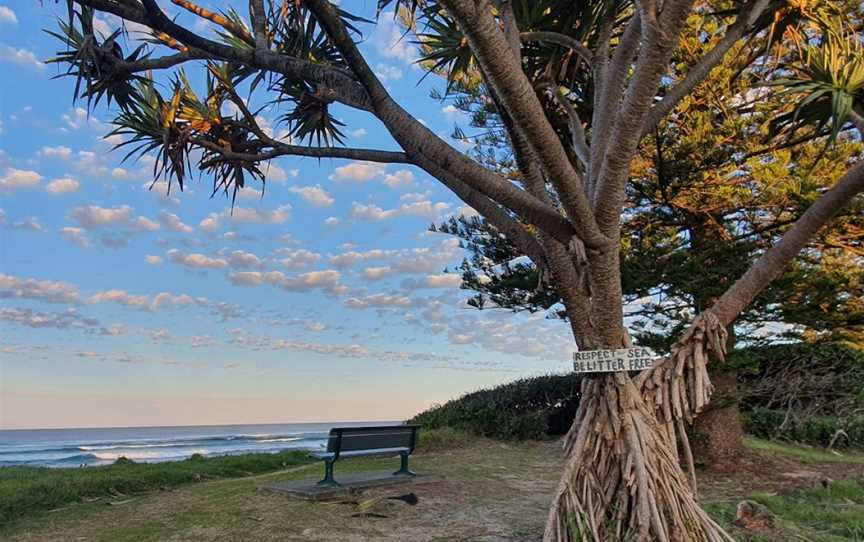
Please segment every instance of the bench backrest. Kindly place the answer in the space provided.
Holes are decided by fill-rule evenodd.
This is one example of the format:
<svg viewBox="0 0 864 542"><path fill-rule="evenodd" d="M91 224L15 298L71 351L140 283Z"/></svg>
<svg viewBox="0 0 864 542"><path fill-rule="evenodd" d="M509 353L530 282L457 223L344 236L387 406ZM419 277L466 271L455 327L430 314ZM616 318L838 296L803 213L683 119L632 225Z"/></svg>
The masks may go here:
<svg viewBox="0 0 864 542"><path fill-rule="evenodd" d="M334 428L330 430L327 448L327 452L340 452L370 450L406 447L412 452L416 444L416 436L419 425L397 425L392 426L355 427Z"/></svg>

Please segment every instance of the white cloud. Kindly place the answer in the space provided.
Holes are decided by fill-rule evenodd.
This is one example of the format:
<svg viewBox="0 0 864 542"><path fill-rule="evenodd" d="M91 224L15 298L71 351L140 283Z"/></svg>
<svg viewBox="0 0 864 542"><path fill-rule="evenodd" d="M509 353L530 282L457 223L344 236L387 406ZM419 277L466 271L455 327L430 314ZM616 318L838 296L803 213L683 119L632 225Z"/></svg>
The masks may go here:
<svg viewBox="0 0 864 542"><path fill-rule="evenodd" d="M374 281L397 275L438 273L446 266L461 255L458 238L443 240L438 246L399 251L396 255L387 254L394 257L387 266L376 266L367 268L362 272L365 279ZM432 279L429 284L437 282L436 286L423 286L426 287L440 287L442 279ZM416 287L417 283L413 282L408 284Z"/></svg>
<svg viewBox="0 0 864 542"><path fill-rule="evenodd" d="M449 104L441 108L441 111L444 115L447 120L453 122L464 119L464 113L457 108L453 104Z"/></svg>
<svg viewBox="0 0 864 542"><path fill-rule="evenodd" d="M4 5L0 5L0 23L7 23L16 24L18 21L15 12L10 8Z"/></svg>
<svg viewBox="0 0 864 542"><path fill-rule="evenodd" d="M182 222L182 220L175 214L164 211L162 211L158 214L157 218L160 224L167 229L171 231L183 233L190 233L194 231L192 227Z"/></svg>
<svg viewBox="0 0 864 542"><path fill-rule="evenodd" d="M472 207L465 205L460 207L456 210L455 214L463 216L466 218L470 218L480 216L478 212Z"/></svg>
<svg viewBox="0 0 864 542"><path fill-rule="evenodd" d="M132 217L133 209L127 205L111 208L105 208L95 205L89 205L85 207L79 207L73 208L69 215L71 219L78 223L80 226L86 229L95 229L107 226L120 225L129 225L132 221Z"/></svg>
<svg viewBox="0 0 864 542"><path fill-rule="evenodd" d="M255 188L247 185L237 191L237 198L242 199L261 199L264 193Z"/></svg>
<svg viewBox="0 0 864 542"><path fill-rule="evenodd" d="M374 32L370 39L380 57L398 59L412 65L419 57L418 49L412 42L411 35L406 33L397 23L392 11L380 13Z"/></svg>
<svg viewBox="0 0 864 542"><path fill-rule="evenodd" d="M159 329L153 330L150 332L150 336L151 340L155 343L166 342L170 341L172 337L169 331L163 327Z"/></svg>
<svg viewBox="0 0 864 542"><path fill-rule="evenodd" d="M375 68L375 75L383 82L400 80L403 74L401 69L397 67L381 63L378 63Z"/></svg>
<svg viewBox="0 0 864 542"><path fill-rule="evenodd" d="M306 325L305 327L308 331L317 332L325 331L328 327L324 324L319 322L313 322Z"/></svg>
<svg viewBox="0 0 864 542"><path fill-rule="evenodd" d="M46 190L49 194L56 195L60 195L77 191L81 184L77 180L67 177L63 178L59 178L52 181L46 186Z"/></svg>
<svg viewBox="0 0 864 542"><path fill-rule="evenodd" d="M355 161L346 165L335 168L334 172L328 178L333 181L338 182L349 182L362 183L367 182L383 174L386 169L386 165L372 162L360 161Z"/></svg>
<svg viewBox="0 0 864 542"><path fill-rule="evenodd" d="M69 283L58 281L44 281L30 278L26 279L0 273L0 298L11 299L29 299L52 303L77 303L79 299L79 293L77 288Z"/></svg>
<svg viewBox="0 0 864 542"><path fill-rule="evenodd" d="M391 174L384 175L383 183L393 189L401 189L413 185L414 180L414 176L411 171L403 169Z"/></svg>
<svg viewBox="0 0 864 542"><path fill-rule="evenodd" d="M102 129L107 128L104 124L94 117L90 116L87 110L81 107L77 107L62 115L61 118L69 129L76 130L86 127L97 129ZM79 151L78 154L80 160L79 167L91 168L93 163L99 162L99 157L95 152L89 151ZM103 167L103 171L108 171Z"/></svg>
<svg viewBox="0 0 864 542"><path fill-rule="evenodd" d="M292 169L287 171L283 169L275 163L271 162L264 166L262 170L265 175L265 182L275 182L279 184L283 184L287 182L289 178L296 178L299 174L299 169ZM284 139L280 137L279 139Z"/></svg>
<svg viewBox="0 0 864 542"><path fill-rule="evenodd" d="M248 286L258 286L264 284L268 284L279 287L285 290L297 292L318 289L324 289L336 293L340 292L344 288L339 284L340 275L338 271L332 270L306 272L295 276L288 276L278 271L262 272L248 271L229 273L228 277L232 284Z"/></svg>
<svg viewBox="0 0 864 542"><path fill-rule="evenodd" d="M328 226L336 226L340 224L340 222L339 218L331 216L326 219L325 220L325 224Z"/></svg>
<svg viewBox="0 0 864 542"><path fill-rule="evenodd" d="M378 308L407 307L411 305L411 300L407 296L378 293L363 297L353 297L346 300L344 304L346 308L355 309Z"/></svg>
<svg viewBox="0 0 864 542"><path fill-rule="evenodd" d="M0 179L0 192L5 191L9 191L21 188L31 188L39 184L43 177L35 171L17 169L9 167Z"/></svg>
<svg viewBox="0 0 864 542"><path fill-rule="evenodd" d="M350 251L329 257L330 264L341 268L350 267L358 263L373 260L383 259L394 255L398 252L391 250L374 249L364 252Z"/></svg>
<svg viewBox="0 0 864 542"><path fill-rule="evenodd" d="M245 223L270 224L278 224L283 223L289 219L290 215L291 205L286 204L272 210L257 208L234 207L233 212L229 209L223 212L222 216L236 222Z"/></svg>
<svg viewBox="0 0 864 542"><path fill-rule="evenodd" d="M40 232L44 232L46 231L43 225L39 221L36 217L29 217L21 221L14 222L8 226L11 229L16 230L20 230Z"/></svg>
<svg viewBox="0 0 864 542"><path fill-rule="evenodd" d="M262 267L263 263L259 257L254 254L240 250L235 250L230 255L228 259L228 264L235 269L253 269Z"/></svg>
<svg viewBox="0 0 864 542"><path fill-rule="evenodd" d="M59 230L60 236L64 239L83 248L88 248L92 246L92 243L86 235L83 228L71 227L64 227Z"/></svg>
<svg viewBox="0 0 864 542"><path fill-rule="evenodd" d="M41 70L45 68L45 64L39 60L37 55L33 52L26 49L15 47L0 43L0 61L4 61L34 68Z"/></svg>
<svg viewBox="0 0 864 542"><path fill-rule="evenodd" d="M130 174L128 170L118 167L116 167L111 170L111 176L118 179L125 180L130 178Z"/></svg>
<svg viewBox="0 0 864 542"><path fill-rule="evenodd" d="M451 204L443 202L433 203L429 201L420 201L403 204L397 208L385 210L373 204L367 205L355 202L352 205L349 215L352 218L363 221L377 221L386 220L398 216L414 216L426 219L432 221L437 220L450 208Z"/></svg>
<svg viewBox="0 0 864 542"><path fill-rule="evenodd" d="M196 348L208 347L216 345L217 341L212 336L208 335L195 335L190 338L191 347Z"/></svg>
<svg viewBox="0 0 864 542"><path fill-rule="evenodd" d="M72 154L72 150L68 147L61 145L53 147L47 146L43 146L37 153L40 157L66 159L70 158Z"/></svg>
<svg viewBox="0 0 864 542"><path fill-rule="evenodd" d="M80 329L91 330L99 325L98 320L83 316L73 309L68 309L67 311L59 313L44 313L22 308L0 308L0 321L36 328L70 329L75 328Z"/></svg>
<svg viewBox="0 0 864 542"><path fill-rule="evenodd" d="M177 249L171 249L166 252L166 256L169 261L182 265L186 267L204 269L219 269L228 267L228 261L221 258L212 258L200 253L193 253L187 254Z"/></svg>
<svg viewBox="0 0 864 542"><path fill-rule="evenodd" d="M206 298L193 298L185 293L177 295L166 292L162 292L152 297L147 295L133 295L125 290L114 289L96 293L87 299L88 304L113 303L139 310L151 312L164 308L193 306L191 305L204 306L210 305Z"/></svg>
<svg viewBox="0 0 864 542"><path fill-rule="evenodd" d="M309 203L317 207L327 207L332 206L335 201L335 199L319 185L313 186L302 186L304 187L293 186L289 188L290 191L297 194L303 199Z"/></svg>
<svg viewBox="0 0 864 542"><path fill-rule="evenodd" d="M308 267L320 260L321 256L314 252L305 249L291 250L283 249L279 251L280 255L284 255L285 257L279 260L280 265L289 270L300 270Z"/></svg>
<svg viewBox="0 0 864 542"><path fill-rule="evenodd" d="M212 234L219 229L219 217L216 213L211 213L208 217L204 219L199 222L199 229L204 232L208 234Z"/></svg>
<svg viewBox="0 0 864 542"><path fill-rule="evenodd" d="M363 276L370 280L380 280L389 276L393 274L394 270L388 266L383 266L381 267L369 267L363 270Z"/></svg>
<svg viewBox="0 0 864 542"><path fill-rule="evenodd" d="M400 201L416 202L421 201L428 200L432 194L431 190L421 193L413 192L405 193L400 196Z"/></svg>
<svg viewBox="0 0 864 542"><path fill-rule="evenodd" d="M363 128L359 128L349 132L349 136L354 139L359 139L364 137L367 135L367 131Z"/></svg>
<svg viewBox="0 0 864 542"><path fill-rule="evenodd" d="M161 257L157 255L145 255L145 262L150 265L158 265L162 263L163 261L162 257Z"/></svg>
<svg viewBox="0 0 864 542"><path fill-rule="evenodd" d="M160 229L160 224L146 217L139 216L132 222L132 226L135 230L142 231L156 231Z"/></svg>
<svg viewBox="0 0 864 542"><path fill-rule="evenodd" d="M419 281L408 279L402 282L401 287L408 289L431 288L459 288L462 283L462 278L460 274L456 273L441 273L428 275Z"/></svg>

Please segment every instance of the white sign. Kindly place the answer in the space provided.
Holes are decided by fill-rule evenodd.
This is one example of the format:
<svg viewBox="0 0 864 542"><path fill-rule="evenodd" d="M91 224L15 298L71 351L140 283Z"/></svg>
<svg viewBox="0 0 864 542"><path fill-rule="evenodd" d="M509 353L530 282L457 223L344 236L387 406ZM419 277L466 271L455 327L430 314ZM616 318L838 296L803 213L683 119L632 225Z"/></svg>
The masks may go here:
<svg viewBox="0 0 864 542"><path fill-rule="evenodd" d="M574 371L578 373L629 371L640 371L651 367L658 357L651 350L646 348L638 347L634 348L609 350L595 350L574 352L573 356L574 362Z"/></svg>

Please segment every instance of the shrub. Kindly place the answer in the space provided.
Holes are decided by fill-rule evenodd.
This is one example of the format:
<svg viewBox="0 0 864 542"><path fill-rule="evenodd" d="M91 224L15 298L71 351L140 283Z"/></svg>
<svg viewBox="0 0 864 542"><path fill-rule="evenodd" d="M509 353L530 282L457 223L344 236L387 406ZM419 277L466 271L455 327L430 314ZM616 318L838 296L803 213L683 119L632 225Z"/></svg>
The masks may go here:
<svg viewBox="0 0 864 542"><path fill-rule="evenodd" d="M426 429L449 427L479 435L508 440L537 439L563 434L569 429L578 406L581 381L580 375L573 373L565 375L548 375L522 379L503 385L470 393L441 405L437 405L415 416L411 423L421 424Z"/></svg>
<svg viewBox="0 0 864 542"><path fill-rule="evenodd" d="M792 410L804 417L838 416L844 418L864 410L864 352L838 342L780 344L736 350L730 353L728 362L738 368L742 394L742 405L744 409Z"/></svg>
<svg viewBox="0 0 864 542"><path fill-rule="evenodd" d="M432 428L427 430L425 427L419 432L418 440L417 451L422 452L444 451L466 447L471 443L472 437L464 431L448 427Z"/></svg>
<svg viewBox="0 0 864 542"><path fill-rule="evenodd" d="M837 416L804 416L784 411L757 408L744 414L745 429L748 433L763 438L786 440L825 447L832 446L836 448L864 448L864 416L841 417Z"/></svg>

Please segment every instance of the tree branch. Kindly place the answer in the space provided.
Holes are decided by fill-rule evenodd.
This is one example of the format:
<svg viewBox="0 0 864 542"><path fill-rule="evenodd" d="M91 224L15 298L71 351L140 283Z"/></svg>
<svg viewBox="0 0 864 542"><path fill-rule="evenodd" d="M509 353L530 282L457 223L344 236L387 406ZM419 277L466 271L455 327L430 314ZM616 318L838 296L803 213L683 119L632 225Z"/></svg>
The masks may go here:
<svg viewBox="0 0 864 542"><path fill-rule="evenodd" d="M524 134L547 176L555 187L563 206L579 235L587 246L595 247L608 246L613 242L601 233L596 224L579 175L573 167L561 142L546 118L543 108L531 84L513 55L503 53L509 49L506 40L492 17L488 4L481 2L479 6L468 0L445 0L444 3L451 15L458 21L468 38L475 56L501 99L517 130Z"/></svg>
<svg viewBox="0 0 864 542"><path fill-rule="evenodd" d="M565 111L568 117L571 134L572 147L574 152L587 169L590 157L590 151L587 144L584 130L581 120L572 104L563 94L558 86L547 83L542 86L550 91L555 99L562 107Z"/></svg>
<svg viewBox="0 0 864 542"><path fill-rule="evenodd" d="M137 23L165 33L190 47L191 52L196 50L213 58L240 63L259 69L280 73L286 76L306 81L325 87L321 93L331 99L352 107L371 112L371 105L368 95L358 83L351 77L350 72L334 67L321 65L271 51L247 50L238 49L201 37L178 25L166 17L153 0L141 0L150 7L147 11L140 5L123 4L109 0L74 0L78 3L106 13L111 13L125 20Z"/></svg>
<svg viewBox="0 0 864 542"><path fill-rule="evenodd" d="M770 3L770 0L755 0L752 5L744 9L727 31L725 35L712 50L707 53L694 65L689 69L686 76L675 86L668 91L661 101L652 107L643 130L643 135L649 133L653 127L666 115L673 110L675 106L697 86L706 79L712 69L721 62L726 54L750 29Z"/></svg>
<svg viewBox="0 0 864 542"><path fill-rule="evenodd" d="M211 141L200 139L192 139L194 143L210 150L218 153L228 160L239 160L253 162L268 160L281 156L300 156L320 158L334 158L367 161L381 163L393 163L410 164L414 163L405 153L370 149L335 147L316 147L298 146L277 142L272 150L255 154L235 152Z"/></svg>
<svg viewBox="0 0 864 542"><path fill-rule="evenodd" d="M691 4L693 0L689 0L679 5L665 5L662 14L662 28L657 26L660 22L642 21L643 42L635 68L611 132L597 181L594 203L595 215L601 230L605 235L613 235L619 231L620 214L625 198L625 186L631 162L642 136L642 128L662 75L666 72ZM645 13L651 13L653 7L650 3L643 8Z"/></svg>
<svg viewBox="0 0 864 542"><path fill-rule="evenodd" d="M263 0L250 0L249 4L250 10L250 16L252 24L256 49L262 50L267 49L266 20L266 13Z"/></svg>
<svg viewBox="0 0 864 542"><path fill-rule="evenodd" d="M439 168L497 203L510 209L519 215L524 221L544 230L557 239L569 241L575 233L573 225L554 208L514 185L499 175L483 167L450 146L396 103L375 75L344 26L336 11L327 0L304 0L345 59L368 94L376 115L414 163L426 169L422 164L434 163Z"/></svg>
<svg viewBox="0 0 864 542"><path fill-rule="evenodd" d="M518 35L522 42L532 42L536 41L550 43L571 49L583 60L590 69L592 65L593 60L591 51L574 38L560 33L548 31L537 31L533 32L523 32Z"/></svg>
<svg viewBox="0 0 864 542"><path fill-rule="evenodd" d="M614 113L620 102L629 69L638 47L641 30L640 16L638 12L631 19L624 31L610 61L607 57L595 59L594 65L595 95L594 111L591 126L591 140L588 176L588 190L589 200L593 201L596 190L596 184L609 143L610 134L614 120ZM605 45L597 51L599 55L609 45Z"/></svg>
<svg viewBox="0 0 864 542"><path fill-rule="evenodd" d="M762 255L741 278L734 283L709 310L717 316L723 325L729 325L746 307L783 269L811 239L814 234L864 190L864 161L858 161L831 189L826 192L814 203L807 210L783 236L779 241Z"/></svg>

